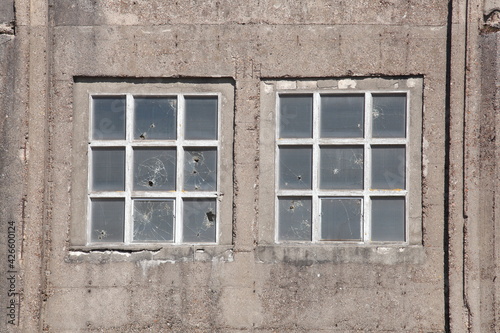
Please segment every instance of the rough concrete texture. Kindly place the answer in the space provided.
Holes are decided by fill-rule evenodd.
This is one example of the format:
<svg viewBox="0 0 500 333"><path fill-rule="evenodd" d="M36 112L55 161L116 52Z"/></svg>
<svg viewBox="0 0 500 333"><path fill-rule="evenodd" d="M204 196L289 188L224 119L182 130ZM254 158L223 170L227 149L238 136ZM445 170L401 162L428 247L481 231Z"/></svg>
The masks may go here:
<svg viewBox="0 0 500 333"><path fill-rule="evenodd" d="M466 75L464 32L472 44L480 29L466 28L467 23L480 21L480 5L466 17L466 2L429 0L385 1L268 0L234 1L118 1L16 0L15 35L0 32L0 150L0 207L2 214L1 235L8 235L8 220L20 224L16 231L21 309L20 322L13 325L0 321L0 331L46 332L446 332L499 332L496 292L497 251L495 205L496 143L498 99L494 84L500 81L498 35L495 31L481 37L483 68L477 73L478 44L468 45L468 70L483 78L483 91ZM75 104L75 90L82 78L146 84L163 78L182 83L209 79L234 83L233 161L220 172L234 180L232 201L230 244L206 246L160 246L154 249L117 248L96 250L85 246L72 246L72 192L83 187L72 182L85 167L73 165L75 121L80 106ZM421 212L412 218L412 232L422 238L411 246L333 245L293 245L273 244L272 198L274 189L261 185L274 167L274 158L261 153L261 138L274 137L272 130L263 132L261 118L276 111L261 104L262 83L271 80L300 89L341 89L338 78L353 80L369 78L422 79ZM466 196L471 216L464 222L464 188L475 184L485 191ZM11 0L0 4L0 24L12 22ZM478 175L474 164L463 171L465 158L476 159L474 147L481 153ZM465 118L467 105L473 110L480 95L481 111ZM0 255L6 259L8 236L0 238ZM0 281L2 297L7 294L9 285L3 277ZM464 228L477 220L482 224L464 235ZM469 254L478 261L472 264L463 257ZM464 96L464 79L471 90ZM464 141L474 146L464 149Z"/></svg>

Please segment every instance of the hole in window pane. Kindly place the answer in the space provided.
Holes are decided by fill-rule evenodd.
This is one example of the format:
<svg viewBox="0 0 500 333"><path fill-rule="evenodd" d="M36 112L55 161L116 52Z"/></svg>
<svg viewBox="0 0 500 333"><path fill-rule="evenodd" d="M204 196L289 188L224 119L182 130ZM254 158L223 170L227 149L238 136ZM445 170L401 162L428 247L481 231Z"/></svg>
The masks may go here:
<svg viewBox="0 0 500 333"><path fill-rule="evenodd" d="M278 199L279 205L279 231L278 235L280 241L310 241L312 236L312 201L310 197L305 197L287 198L283 197Z"/></svg>
<svg viewBox="0 0 500 333"><path fill-rule="evenodd" d="M361 211L361 199L344 199L325 198L321 200L321 240L334 240L338 241L345 240L361 240L361 220L362 216Z"/></svg>
<svg viewBox="0 0 500 333"><path fill-rule="evenodd" d="M372 228L371 235L372 241L405 241L405 197L399 197L391 198L387 197L372 197Z"/></svg>
<svg viewBox="0 0 500 333"><path fill-rule="evenodd" d="M92 102L93 106L92 123L92 136L94 140L116 140L125 139L125 109L126 101L125 96L119 96L115 97L93 97Z"/></svg>
<svg viewBox="0 0 500 333"><path fill-rule="evenodd" d="M208 96L197 97L185 97L185 124L183 124L185 129L185 139L192 140L202 139L213 140L217 140L217 120L218 98L215 96L206 97Z"/></svg>
<svg viewBox="0 0 500 333"><path fill-rule="evenodd" d="M280 186L281 189L311 189L312 181L312 148L307 146L282 146L279 150L280 172L279 170Z"/></svg>
<svg viewBox="0 0 500 333"><path fill-rule="evenodd" d="M362 146L336 146L324 147L320 147L320 189L363 189L363 175L364 151Z"/></svg>
<svg viewBox="0 0 500 333"><path fill-rule="evenodd" d="M364 129L364 95L341 94L337 95L331 95L321 96L321 116L320 133L322 138L359 138L363 137Z"/></svg>
<svg viewBox="0 0 500 333"><path fill-rule="evenodd" d="M173 241L174 213L174 200L134 200L134 213L133 217L134 223L133 240L149 242L153 241L162 242L169 242Z"/></svg>
<svg viewBox="0 0 500 333"><path fill-rule="evenodd" d="M125 148L92 148L92 189L95 191L124 191L125 183Z"/></svg>
<svg viewBox="0 0 500 333"><path fill-rule="evenodd" d="M150 191L171 190L175 190L176 184L176 150L169 148L134 148L134 181L133 186L134 190Z"/></svg>
<svg viewBox="0 0 500 333"><path fill-rule="evenodd" d="M183 227L183 242L194 242L196 243L201 242L216 242L216 203L215 199L185 199L183 202L183 212L184 216Z"/></svg>
<svg viewBox="0 0 500 333"><path fill-rule="evenodd" d="M203 148L191 149L185 149L184 162L184 190L195 191L216 191L216 186L217 172L216 168L217 164L217 153L216 149L208 148Z"/></svg>
<svg viewBox="0 0 500 333"><path fill-rule="evenodd" d="M312 138L312 106L313 100L312 95L280 95L280 112L279 117L280 129L279 134L280 138Z"/></svg>
<svg viewBox="0 0 500 333"><path fill-rule="evenodd" d="M405 147L391 146L372 146L372 189L405 189L405 177L406 173L405 152L406 151Z"/></svg>
<svg viewBox="0 0 500 333"><path fill-rule="evenodd" d="M124 238L124 221L125 201L122 199L91 199L91 242L123 242Z"/></svg>
<svg viewBox="0 0 500 333"><path fill-rule="evenodd" d="M402 94L373 94L372 128L372 136L375 138L404 138L406 135L406 95Z"/></svg>
<svg viewBox="0 0 500 333"><path fill-rule="evenodd" d="M169 140L176 140L176 125L177 103L176 98L156 97L141 97L139 98L135 98L134 119L134 138L140 140L150 140L154 139Z"/></svg>

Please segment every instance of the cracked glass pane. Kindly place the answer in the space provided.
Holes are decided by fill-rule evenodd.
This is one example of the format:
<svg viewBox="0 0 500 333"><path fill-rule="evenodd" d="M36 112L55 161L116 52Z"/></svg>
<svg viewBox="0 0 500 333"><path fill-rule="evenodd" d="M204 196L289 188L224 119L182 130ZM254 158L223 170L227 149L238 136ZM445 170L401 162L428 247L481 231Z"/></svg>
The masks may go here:
<svg viewBox="0 0 500 333"><path fill-rule="evenodd" d="M405 189L405 173L406 169L405 158L405 147L383 146L373 146L371 150L372 152L372 189Z"/></svg>
<svg viewBox="0 0 500 333"><path fill-rule="evenodd" d="M134 139L145 140L161 139L162 140L176 140L176 126L177 100L176 98L158 97L141 97L139 98L135 98L134 121Z"/></svg>
<svg viewBox="0 0 500 333"><path fill-rule="evenodd" d="M363 162L364 150L362 146L337 146L333 147L320 147L320 189L363 189Z"/></svg>
<svg viewBox="0 0 500 333"><path fill-rule="evenodd" d="M279 148L279 158L280 164L279 177L280 189L311 189L312 179L312 148L308 146L283 146Z"/></svg>
<svg viewBox="0 0 500 333"><path fill-rule="evenodd" d="M346 94L344 95L339 95L321 96L321 110L320 115L321 119L320 128L320 134L322 138L362 138L364 131L364 95L358 95Z"/></svg>
<svg viewBox="0 0 500 333"><path fill-rule="evenodd" d="M339 199L327 198L321 200L321 239L338 241L345 240L361 240L361 199Z"/></svg>
<svg viewBox="0 0 500 333"><path fill-rule="evenodd" d="M372 127L372 136L375 138L404 138L406 135L406 95L402 94L384 94L379 95L373 94Z"/></svg>
<svg viewBox="0 0 500 333"><path fill-rule="evenodd" d="M176 186L176 152L175 148L134 148L134 167L133 176L134 174L133 187L134 190L150 191L156 191L175 190Z"/></svg>
<svg viewBox="0 0 500 333"><path fill-rule="evenodd" d="M313 99L312 95L281 95L279 101L280 101L280 105L279 124L280 122L279 135L280 138L312 138L312 109Z"/></svg>
<svg viewBox="0 0 500 333"><path fill-rule="evenodd" d="M185 199L183 202L183 242L192 242L196 243L201 242L216 242L216 203L215 199Z"/></svg>
<svg viewBox="0 0 500 333"><path fill-rule="evenodd" d="M312 200L308 197L301 197L299 198L279 198L279 231L278 235L280 241L310 241L312 236Z"/></svg>
<svg viewBox="0 0 500 333"><path fill-rule="evenodd" d="M91 242L123 242L124 238L124 223L125 201L122 199L92 199L91 204Z"/></svg>
<svg viewBox="0 0 500 333"><path fill-rule="evenodd" d="M109 97L98 97L94 96L92 99L93 106L92 123L92 136L94 140L121 140L125 139L125 109L126 101L125 96Z"/></svg>
<svg viewBox="0 0 500 333"><path fill-rule="evenodd" d="M217 96L203 96L201 97L198 96L194 97L185 97L185 139L190 140L197 140L201 139L216 140L218 135L217 124L218 100Z"/></svg>
<svg viewBox="0 0 500 333"><path fill-rule="evenodd" d="M152 242L169 242L173 241L174 225L174 200L134 200L134 211L133 220L134 222L133 241Z"/></svg>
<svg viewBox="0 0 500 333"><path fill-rule="evenodd" d="M125 148L92 148L92 191L124 191L125 185Z"/></svg>
<svg viewBox="0 0 500 333"><path fill-rule="evenodd" d="M196 149L186 149L184 157L184 190L193 191L193 190L200 191L216 191L217 169L216 171L217 161L217 150L212 148L198 148Z"/></svg>
<svg viewBox="0 0 500 333"><path fill-rule="evenodd" d="M405 241L405 197L372 197L372 228L371 235L372 241Z"/></svg>

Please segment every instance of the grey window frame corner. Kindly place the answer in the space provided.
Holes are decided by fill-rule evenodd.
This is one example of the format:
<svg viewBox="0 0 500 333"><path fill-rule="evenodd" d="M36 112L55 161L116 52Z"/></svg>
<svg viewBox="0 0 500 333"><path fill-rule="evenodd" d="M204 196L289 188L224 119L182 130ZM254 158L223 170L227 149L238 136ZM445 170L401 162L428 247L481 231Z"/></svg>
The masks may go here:
<svg viewBox="0 0 500 333"><path fill-rule="evenodd" d="M69 242L71 250L90 250L94 249L131 250L167 248L228 246L232 245L232 212L233 184L232 179L234 99L234 84L228 80L211 78L187 80L159 79L115 79L85 78L75 80L73 94L73 118L71 196L71 212ZM184 101L184 97L216 96L218 102L216 138L207 145L197 140L184 140L183 136L172 139L153 139L140 142L131 132L132 126L124 130L127 136L124 140L108 143L104 142L104 147L117 147L126 151L125 164L126 174L128 178L124 180L126 188L115 199L122 195L124 203L128 200L128 211L124 209L124 214L129 214L128 225L123 229L129 233L123 238L123 242L92 242L90 233L91 219L89 206L92 199L100 199L91 188L90 179L90 168L92 147L99 147L99 140L91 138L91 127L92 99L97 96L123 96L126 100L125 122L129 122L134 112L131 103L138 97L161 97L174 96L178 99ZM172 191L162 190L155 196L148 196L147 191L138 193L134 186L134 173L133 158L139 150L155 149L172 150L178 155L196 148L216 151L216 189L204 192L184 191L179 180L183 173L176 172L176 188ZM196 199L210 201L214 200L216 209L215 242L184 242L176 238L182 231L178 221L174 222L172 241L137 241L132 240L133 226L133 205L142 199L151 202L150 198L173 205L178 201L177 207L181 207L180 201L185 202ZM185 160L176 159L174 165L177 170L183 169ZM179 132L185 123L179 123L183 120L176 118L174 131ZM103 198L109 198L108 191L103 194ZM222 171L229 172L230 176L222 175ZM176 115L180 109L176 104Z"/></svg>
<svg viewBox="0 0 500 333"><path fill-rule="evenodd" d="M262 80L260 86L261 98L260 139L259 233L258 238L259 245L266 246L340 246L344 247L375 246L422 246L422 158L421 154L422 140L423 90L423 77L407 77L367 77L306 79ZM311 131L319 131L320 96L339 94L364 94L372 100L374 94L406 94L406 103L405 166L405 232L404 241L371 241L371 231L366 235L367 220L363 216L363 211L361 207L361 239L356 241L344 240L321 240L319 236L319 223L321 214L317 208L311 208L311 239L302 241L286 241L278 239L278 197L310 197L314 206L318 207L321 199L342 199L341 195L328 195L319 188L319 162L316 162L317 172L311 165L311 190L304 191L304 195L289 193L300 193L296 191L283 191L278 183L279 160L278 155L279 147L292 147L295 141L278 138L279 125L278 114L282 111L278 109L280 96L309 95L313 101ZM311 134L311 143L305 139L303 147L310 146L315 158L319 159L320 147L334 146L333 141L324 140L317 134ZM364 133L362 148L380 145L380 141L375 141L371 136L367 140ZM363 193L370 203L375 196L372 188L364 185ZM363 175L373 172L371 168L366 171L367 163L363 157ZM363 119L372 116L364 106L363 111ZM379 198L385 197L380 190ZM350 199L356 198L356 195L351 195ZM363 124L363 128L370 126Z"/></svg>

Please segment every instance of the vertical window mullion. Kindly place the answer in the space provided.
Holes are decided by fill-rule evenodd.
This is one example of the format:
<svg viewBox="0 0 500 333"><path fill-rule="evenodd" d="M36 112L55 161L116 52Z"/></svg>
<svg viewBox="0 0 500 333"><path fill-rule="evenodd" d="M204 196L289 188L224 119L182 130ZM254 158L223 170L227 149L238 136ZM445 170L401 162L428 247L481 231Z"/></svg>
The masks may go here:
<svg viewBox="0 0 500 333"><path fill-rule="evenodd" d="M365 95L365 108L364 112L365 120L364 147L364 184L363 207L364 205L363 214L363 240L365 243L370 241L371 237L371 199L369 194L371 186L371 149L372 127L372 110L373 102L371 93L366 92Z"/></svg>
<svg viewBox="0 0 500 333"><path fill-rule="evenodd" d="M176 173L177 175L176 184L175 207L174 223L175 227L174 243L181 243L183 235L183 219L182 198L181 194L183 189L184 171L184 134L185 104L185 100L183 95L177 95L177 135L176 147L177 157Z"/></svg>
<svg viewBox="0 0 500 333"><path fill-rule="evenodd" d="M126 126L125 133L126 137L125 168L125 208L124 243L127 244L131 243L133 239L133 204L131 198L131 194L133 179L133 153L131 143L133 139L133 104L134 100L132 94L126 94L126 111L125 120Z"/></svg>
<svg viewBox="0 0 500 333"><path fill-rule="evenodd" d="M321 213L320 209L318 193L319 185L319 156L320 152L319 147L320 119L320 93L314 93L313 98L313 149L312 172L313 170L312 179L312 241L315 242L320 239L320 223L321 219L320 215Z"/></svg>

